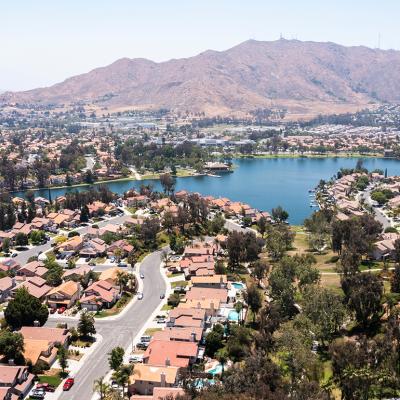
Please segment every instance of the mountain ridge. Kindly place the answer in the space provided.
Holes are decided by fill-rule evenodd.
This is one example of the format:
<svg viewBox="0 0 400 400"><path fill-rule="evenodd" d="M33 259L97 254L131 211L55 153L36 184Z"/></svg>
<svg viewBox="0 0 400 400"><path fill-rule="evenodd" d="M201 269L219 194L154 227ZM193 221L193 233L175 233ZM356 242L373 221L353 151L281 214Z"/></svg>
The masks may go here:
<svg viewBox="0 0 400 400"><path fill-rule="evenodd" d="M7 92L0 95L0 103L67 104L82 102L112 109L121 108L166 108L177 111L203 112L208 115L225 114L244 114L259 108L286 108L293 114L304 112L314 113L319 110L360 108L375 103L390 102L400 102L400 51L372 49L365 46L346 47L332 42L319 42L282 39L268 42L250 39L224 51L206 50L195 56L158 62L142 58L122 58L106 66L96 68L86 73L74 76L52 86L20 92Z"/></svg>

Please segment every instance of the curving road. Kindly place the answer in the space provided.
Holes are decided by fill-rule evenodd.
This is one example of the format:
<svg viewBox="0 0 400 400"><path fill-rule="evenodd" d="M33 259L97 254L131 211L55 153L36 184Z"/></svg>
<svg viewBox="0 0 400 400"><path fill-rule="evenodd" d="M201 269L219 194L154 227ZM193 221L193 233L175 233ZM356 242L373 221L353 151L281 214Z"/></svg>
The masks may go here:
<svg viewBox="0 0 400 400"><path fill-rule="evenodd" d="M74 386L67 392L63 392L58 398L62 400L79 399L85 400L91 399L93 392L93 382L100 377L105 375L109 372L108 359L108 354L114 347L119 346L123 347L124 349L129 347L133 339L139 332L146 322L161 303L160 294L166 292L166 284L160 268L162 249L147 256L141 263L140 272L144 275L143 300L135 300L121 317L110 320L106 320L96 319L96 332L102 336L102 340L81 368L77 374ZM50 319L46 325L49 326L54 326L58 323L65 322L70 326L77 323L67 319L57 318L57 320Z"/></svg>

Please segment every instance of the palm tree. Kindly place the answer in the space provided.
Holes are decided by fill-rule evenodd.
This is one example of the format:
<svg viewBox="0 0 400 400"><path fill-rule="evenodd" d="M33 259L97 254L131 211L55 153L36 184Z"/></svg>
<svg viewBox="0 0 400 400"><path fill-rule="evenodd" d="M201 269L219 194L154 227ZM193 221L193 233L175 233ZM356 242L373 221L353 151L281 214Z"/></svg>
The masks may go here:
<svg viewBox="0 0 400 400"><path fill-rule="evenodd" d="M238 314L238 318L239 326L242 322L242 317L243 303L239 301L238 300L235 304L235 310Z"/></svg>
<svg viewBox="0 0 400 400"><path fill-rule="evenodd" d="M120 289L120 295L122 292L123 288L125 288L129 280L129 277L127 273L123 272L118 272L117 275L117 283Z"/></svg>
<svg viewBox="0 0 400 400"><path fill-rule="evenodd" d="M224 368L228 360L228 354L226 348L222 348L218 350L215 355L217 360L220 362L222 368L221 375L222 376L224 372Z"/></svg>
<svg viewBox="0 0 400 400"><path fill-rule="evenodd" d="M100 396L100 400L104 400L106 395L108 392L110 388L110 386L104 381L104 377L102 375L99 379L95 380L93 386L93 390L94 392L99 394Z"/></svg>
<svg viewBox="0 0 400 400"><path fill-rule="evenodd" d="M117 371L115 371L112 375L113 380L122 388L122 393L124 396L125 389L125 385L129 382L129 378L131 374L132 374L134 370L133 365L128 364L124 364L119 367Z"/></svg>

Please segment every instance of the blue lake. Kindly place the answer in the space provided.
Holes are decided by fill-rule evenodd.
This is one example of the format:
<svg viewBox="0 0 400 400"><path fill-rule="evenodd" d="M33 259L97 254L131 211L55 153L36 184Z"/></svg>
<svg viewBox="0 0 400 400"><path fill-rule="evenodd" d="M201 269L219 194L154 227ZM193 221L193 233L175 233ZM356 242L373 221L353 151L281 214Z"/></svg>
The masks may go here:
<svg viewBox="0 0 400 400"><path fill-rule="evenodd" d="M245 202L258 209L269 211L274 207L281 205L289 212L289 222L293 224L301 224L305 218L309 216L313 210L310 206L310 198L308 190L315 187L321 179L330 179L341 167L348 168L354 168L358 158L274 158L270 159L245 159L235 160L236 168L234 173L225 173L219 178L206 176L182 178L177 179L176 190L184 189L190 191L217 197L227 197L232 200ZM400 161L392 159L374 158L365 158L364 165L367 169L372 170L379 168L388 171L388 175L400 175ZM118 193L122 193L133 187L139 188L141 184L151 183L155 189L162 190L158 180L144 180L142 181L129 181L111 182L107 184L111 191ZM51 189L53 199L69 191L88 189L83 186L78 188ZM37 194L44 197L48 197L48 190L38 190ZM14 193L21 197L24 193Z"/></svg>

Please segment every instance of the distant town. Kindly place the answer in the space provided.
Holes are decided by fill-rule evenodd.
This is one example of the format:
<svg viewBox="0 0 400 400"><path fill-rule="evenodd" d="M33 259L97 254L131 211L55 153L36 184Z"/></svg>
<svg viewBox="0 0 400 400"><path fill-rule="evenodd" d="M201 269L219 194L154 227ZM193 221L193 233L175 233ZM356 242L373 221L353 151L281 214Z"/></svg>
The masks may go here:
<svg viewBox="0 0 400 400"><path fill-rule="evenodd" d="M400 107L395 106L383 106L375 110L330 117L322 117L303 123L285 122L274 113L257 112L251 120L237 120L229 118L207 118L196 115L181 115L162 110L151 112L129 111L109 114L104 110L91 110L81 106L66 110L49 106L14 105L0 109L0 139L1 145L0 188L11 191L50 187L69 186L124 179L138 180L159 178L165 172L177 177L194 176L207 174L216 175L222 171L233 171L232 160L242 157L327 157L350 156L399 158Z"/></svg>

